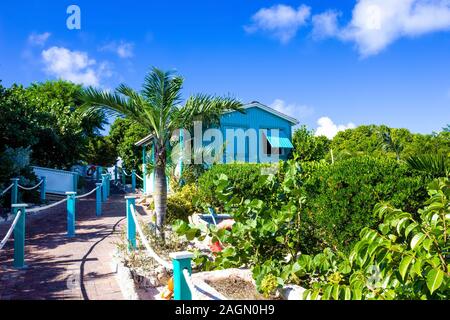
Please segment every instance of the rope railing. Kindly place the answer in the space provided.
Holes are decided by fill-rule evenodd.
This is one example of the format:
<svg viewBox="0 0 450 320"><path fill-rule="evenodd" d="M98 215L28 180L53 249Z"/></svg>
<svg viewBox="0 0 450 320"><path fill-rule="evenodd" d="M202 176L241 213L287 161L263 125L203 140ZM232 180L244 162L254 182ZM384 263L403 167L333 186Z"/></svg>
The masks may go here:
<svg viewBox="0 0 450 320"><path fill-rule="evenodd" d="M43 207L39 207L32 209L27 210L28 213L34 213L46 210L57 206L69 200L66 198L57 202Z"/></svg>
<svg viewBox="0 0 450 320"><path fill-rule="evenodd" d="M41 180L36 186L32 187L26 187L19 185L17 186L21 189L24 190L29 191L33 190L37 188L42 184L44 180Z"/></svg>
<svg viewBox="0 0 450 320"><path fill-rule="evenodd" d="M12 184L4 190L2 192L0 195L0 197L7 193L14 185L15 184Z"/></svg>
<svg viewBox="0 0 450 320"><path fill-rule="evenodd" d="M11 226L3 240L1 241L0 245L0 249L1 251L11 236L20 218L23 213L23 211L21 208L17 213L15 218Z"/></svg>
<svg viewBox="0 0 450 320"><path fill-rule="evenodd" d="M192 278L188 270L184 268L182 273L186 282L187 285L191 293L191 298L192 300L196 300L197 294L197 290L192 280Z"/></svg>
<svg viewBox="0 0 450 320"><path fill-rule="evenodd" d="M99 186L95 188L91 191L83 195L77 196L76 199L80 199L85 198L91 195L97 191L100 187L101 186Z"/></svg>
<svg viewBox="0 0 450 320"><path fill-rule="evenodd" d="M172 271L173 267L172 264L166 261L156 254L156 252L152 249L141 228L136 216L135 209L133 204L130 204L130 211L133 219L135 223L136 229L140 237L141 241L145 248L148 254L156 261L167 269Z"/></svg>
<svg viewBox="0 0 450 320"><path fill-rule="evenodd" d="M135 174L137 178L141 180L142 181L144 181L142 177L137 174Z"/></svg>

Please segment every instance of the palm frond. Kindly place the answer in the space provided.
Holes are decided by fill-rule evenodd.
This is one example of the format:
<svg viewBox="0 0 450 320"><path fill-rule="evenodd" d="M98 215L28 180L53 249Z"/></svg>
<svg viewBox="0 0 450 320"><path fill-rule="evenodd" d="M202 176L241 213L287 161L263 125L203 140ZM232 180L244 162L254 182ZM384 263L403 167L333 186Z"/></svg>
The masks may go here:
<svg viewBox="0 0 450 320"><path fill-rule="evenodd" d="M231 111L238 111L244 113L243 104L239 101L231 97L223 97L204 94L199 94L189 97L189 98L180 110L175 120L180 122L176 125L189 126L195 121L202 121L205 127L214 126L218 126L220 123L220 117L225 113Z"/></svg>
<svg viewBox="0 0 450 320"><path fill-rule="evenodd" d="M134 103L128 98L119 92L110 92L96 89L92 87L88 87L79 94L79 98L83 103L81 109L89 116L94 116L100 110L105 113L106 116L113 116L126 117L138 123L145 123L145 120L141 117L142 113L142 106Z"/></svg>
<svg viewBox="0 0 450 320"><path fill-rule="evenodd" d="M446 177L449 175L448 158L444 155L425 154L427 155L414 156L410 157L406 161L410 168L427 174L431 177L437 178L438 177Z"/></svg>

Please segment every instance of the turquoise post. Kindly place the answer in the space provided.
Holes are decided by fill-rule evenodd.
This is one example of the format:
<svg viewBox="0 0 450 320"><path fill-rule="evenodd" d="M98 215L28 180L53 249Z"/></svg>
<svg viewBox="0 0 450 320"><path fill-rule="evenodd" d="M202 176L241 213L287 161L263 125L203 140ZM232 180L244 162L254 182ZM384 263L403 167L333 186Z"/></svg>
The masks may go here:
<svg viewBox="0 0 450 320"><path fill-rule="evenodd" d="M117 164L115 164L114 169L114 182L117 183L118 177L118 169Z"/></svg>
<svg viewBox="0 0 450 320"><path fill-rule="evenodd" d="M107 189L106 187L107 191L107 197L109 200L110 194L110 182L111 176L108 172L106 175L106 177L107 185L106 183Z"/></svg>
<svg viewBox="0 0 450 320"><path fill-rule="evenodd" d="M97 180L100 181L102 176L103 176L103 168L102 166L98 166L97 169Z"/></svg>
<svg viewBox="0 0 450 320"><path fill-rule="evenodd" d="M126 176L123 170L123 167L122 169L121 176L122 180L122 184L125 189L126 183Z"/></svg>
<svg viewBox="0 0 450 320"><path fill-rule="evenodd" d="M187 268L190 276L192 274L191 265L191 259L193 258L193 254L189 252L179 252L177 253L171 253L170 258L172 259L173 265L174 292L174 300L192 300L192 294L190 291L182 271Z"/></svg>
<svg viewBox="0 0 450 320"><path fill-rule="evenodd" d="M134 193L136 192L136 171L134 170L132 170L132 188L131 192Z"/></svg>
<svg viewBox="0 0 450 320"><path fill-rule="evenodd" d="M11 190L11 204L17 204L18 200L18 184L19 180L18 178L15 178L11 179L13 186Z"/></svg>
<svg viewBox="0 0 450 320"><path fill-rule="evenodd" d="M102 188L103 202L106 202L107 200L107 187L106 174L102 174Z"/></svg>
<svg viewBox="0 0 450 320"><path fill-rule="evenodd" d="M25 252L25 230L26 214L26 210L27 204L12 204L12 208L15 215L21 213L20 217L14 229L14 268L21 269L26 267L24 258Z"/></svg>
<svg viewBox="0 0 450 320"><path fill-rule="evenodd" d="M67 198L67 236L72 239L75 235L75 231L76 211L76 192L66 192Z"/></svg>
<svg viewBox="0 0 450 320"><path fill-rule="evenodd" d="M127 196L125 197L126 201L126 205L127 227L127 238L129 246L129 251L136 249L136 227L135 222L131 213L131 209L130 208L131 204L134 208L135 206L135 202L136 196Z"/></svg>
<svg viewBox="0 0 450 320"><path fill-rule="evenodd" d="M146 183L147 177L147 150L146 146L143 146L143 155L142 153L143 161L143 169L142 167L143 175L143 190L144 194L147 194L147 187Z"/></svg>
<svg viewBox="0 0 450 320"><path fill-rule="evenodd" d="M42 183L40 189L40 198L41 202L45 202L46 200L46 178L47 177L43 176L40 178L42 179Z"/></svg>
<svg viewBox="0 0 450 320"><path fill-rule="evenodd" d="M99 217L102 215L102 183L97 183L96 186L97 186L96 195L96 216Z"/></svg>
<svg viewBox="0 0 450 320"><path fill-rule="evenodd" d="M180 146L180 157L179 161L180 173L180 185L183 186L184 184L183 176L184 156L184 130L182 129L180 129L180 142L179 140Z"/></svg>

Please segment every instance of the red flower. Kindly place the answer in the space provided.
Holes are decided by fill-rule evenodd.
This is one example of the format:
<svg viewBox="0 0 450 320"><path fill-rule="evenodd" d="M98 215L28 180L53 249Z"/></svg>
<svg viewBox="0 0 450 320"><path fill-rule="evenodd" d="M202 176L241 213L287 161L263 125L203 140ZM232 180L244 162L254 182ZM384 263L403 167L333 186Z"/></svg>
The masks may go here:
<svg viewBox="0 0 450 320"><path fill-rule="evenodd" d="M223 249L223 248L219 241L217 241L213 243L210 243L209 247L212 252L215 253L221 252Z"/></svg>

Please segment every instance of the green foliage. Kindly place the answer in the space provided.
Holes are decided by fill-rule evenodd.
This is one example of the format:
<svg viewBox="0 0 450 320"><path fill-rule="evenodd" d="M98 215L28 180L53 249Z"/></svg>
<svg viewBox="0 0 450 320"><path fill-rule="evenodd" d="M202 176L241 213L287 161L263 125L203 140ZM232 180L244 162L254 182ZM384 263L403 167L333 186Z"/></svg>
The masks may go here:
<svg viewBox="0 0 450 320"><path fill-rule="evenodd" d="M415 156L408 158L406 162L407 162L410 167L414 170L420 171L420 172L424 173L433 178L443 177L447 177L450 173L448 164L450 159L446 156L441 154L430 154L428 155L423 155Z"/></svg>
<svg viewBox="0 0 450 320"><path fill-rule="evenodd" d="M293 140L294 150L293 155L295 160L303 162L308 161L319 161L326 158L326 157L330 151L330 147L331 141L324 136L315 137L313 131L309 131L306 127L307 126L303 126L294 132L293 136Z"/></svg>
<svg viewBox="0 0 450 320"><path fill-rule="evenodd" d="M207 268L213 267L222 268L252 266L264 263L269 260L284 260L286 256L295 257L300 250L303 242L301 231L301 218L300 214L305 200L300 194L300 170L293 160L289 162L281 164L284 174L281 182L273 175L262 175L254 182L256 188L265 188L270 196L266 202L256 198L249 200L243 200L241 194L236 193L232 185L233 181L222 173L214 182L214 188L218 198L223 204L225 213L231 214L236 222L231 233L227 230L219 230L213 225L200 229L180 220L175 223L174 230L179 234L183 234L190 238L211 236L213 242L218 241L228 245L225 250L215 256L214 265L203 260L198 260Z"/></svg>
<svg viewBox="0 0 450 320"><path fill-rule="evenodd" d="M341 255L332 254L329 260L324 260L317 264L309 262L319 260L315 257L301 255L297 263L302 273L300 284L309 289L303 294L305 299L378 299L382 300L403 299L437 299L448 300L450 292L449 239L450 231L450 183L448 179L439 179L430 184L429 193L430 198L426 203L425 208L419 210L417 214L411 214L384 204L378 204L375 208L375 214L384 221L378 227L378 231L366 228L360 233L360 239L356 244L348 257Z"/></svg>
<svg viewBox="0 0 450 320"><path fill-rule="evenodd" d="M108 137L95 137L88 140L89 141L85 152L84 159L87 163L92 164L99 165L104 167L108 167L112 166L116 163L117 157L117 152L115 146L113 145Z"/></svg>
<svg viewBox="0 0 450 320"><path fill-rule="evenodd" d="M243 199L266 199L270 194L270 189L268 185L259 182L262 177L262 170L270 168L270 165L264 164L238 163L231 164L215 164L198 179L198 189L199 193L198 200L203 205L221 208L223 207L223 203L218 197L216 185L217 178L223 175L226 176L230 185L233 189L235 195L240 197Z"/></svg>
<svg viewBox="0 0 450 320"><path fill-rule="evenodd" d="M373 215L369 214L377 202L388 201L393 205L412 212L416 211L427 196L425 185L429 180L424 176L411 171L406 164L400 163L392 159L379 159L367 157L357 157L337 162L333 165L323 166L309 173L309 178L305 179L302 188L304 195L308 200L306 205L307 211L303 221L307 225L309 230L313 230L309 237L323 240L321 246L330 246L340 250L348 250L358 237L360 231L365 227L375 227L378 221Z"/></svg>
<svg viewBox="0 0 450 320"><path fill-rule="evenodd" d="M80 101L75 97L82 87L71 83L62 81L36 83L27 88L15 85L10 88L0 87L0 129L2 133L0 140L0 153L5 145L14 148L26 148L31 147L31 164L54 168L66 169L81 160L90 137L94 137L101 128L105 120L103 114L99 113L92 117L85 117L79 109Z"/></svg>
<svg viewBox="0 0 450 320"><path fill-rule="evenodd" d="M197 189L195 185L190 184L184 186L177 192L173 194L168 197L167 207L167 216L166 218L168 223L171 223L179 219L186 221L188 221L188 217L195 213L196 208L193 204L193 200L197 195Z"/></svg>
<svg viewBox="0 0 450 320"><path fill-rule="evenodd" d="M119 118L112 124L108 138L116 150L116 153L123 159L125 169L129 171L136 169L139 175L142 171L142 148L135 146L135 143L148 135L149 131L139 124L133 123L128 119Z"/></svg>
<svg viewBox="0 0 450 320"><path fill-rule="evenodd" d="M38 183L38 179L30 167L30 154L31 152L29 148L20 148L14 149L7 147L0 155L0 192L6 188L11 184L11 178L19 178L19 184L26 186L33 186ZM39 190L35 191L23 191L19 193L21 201L37 203L39 202ZM8 196L0 197L0 207L10 207L10 198L8 192Z"/></svg>
<svg viewBox="0 0 450 320"><path fill-rule="evenodd" d="M336 160L348 159L355 156L366 155L377 157L386 157L406 159L411 156L416 156L426 154L440 154L450 156L450 132L442 132L438 134L414 134L406 129L396 129L383 126L367 125L369 126L360 126L354 129L349 129L338 133L332 141L331 146Z"/></svg>

